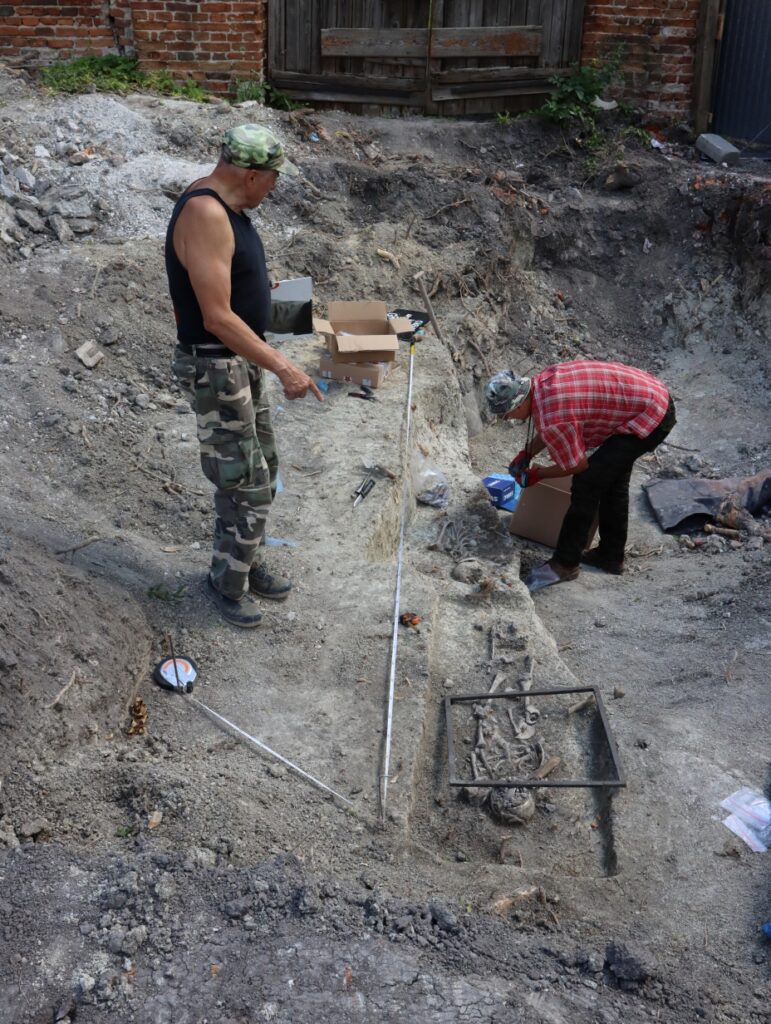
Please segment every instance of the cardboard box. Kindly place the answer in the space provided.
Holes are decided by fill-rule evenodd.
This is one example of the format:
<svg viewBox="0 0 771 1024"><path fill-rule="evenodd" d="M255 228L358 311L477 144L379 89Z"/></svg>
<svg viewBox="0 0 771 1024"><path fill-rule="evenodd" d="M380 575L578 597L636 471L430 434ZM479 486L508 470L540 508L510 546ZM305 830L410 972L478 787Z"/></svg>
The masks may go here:
<svg viewBox="0 0 771 1024"><path fill-rule="evenodd" d="M499 509L512 512L516 509L519 497L522 489L515 479L507 474L493 473L483 477L483 483L489 493L493 506Z"/></svg>
<svg viewBox="0 0 771 1024"><path fill-rule="evenodd" d="M320 360L319 371L322 378L355 384L365 384L373 388L378 388L394 369L398 366L398 362L356 363L345 363L337 362L329 352L324 352Z"/></svg>
<svg viewBox="0 0 771 1024"><path fill-rule="evenodd" d="M512 534L552 547L556 546L563 519L570 503L571 476L542 481L533 486L522 490L515 510L512 514L508 528ZM596 520L591 529L587 542L589 546L597 530Z"/></svg>
<svg viewBox="0 0 771 1024"><path fill-rule="evenodd" d="M327 319L313 318L314 330L322 336L325 344L334 361L341 363L378 363L395 361L398 353L398 335L403 334L412 334L413 328L409 320L402 317L388 319L385 301L371 301L329 302Z"/></svg>

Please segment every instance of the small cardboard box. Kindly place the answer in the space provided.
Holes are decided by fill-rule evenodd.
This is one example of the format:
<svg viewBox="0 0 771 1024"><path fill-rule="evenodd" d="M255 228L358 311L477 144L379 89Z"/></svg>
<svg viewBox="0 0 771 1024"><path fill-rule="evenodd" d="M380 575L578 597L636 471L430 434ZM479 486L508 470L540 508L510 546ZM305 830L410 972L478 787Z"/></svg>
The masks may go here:
<svg viewBox="0 0 771 1024"><path fill-rule="evenodd" d="M520 486L513 477L507 474L493 473L483 477L483 483L489 493L493 506L499 509L513 512L516 508L521 490Z"/></svg>
<svg viewBox="0 0 771 1024"><path fill-rule="evenodd" d="M568 476L543 481L522 490L515 510L512 514L508 528L512 534L552 547L556 546L563 520L570 504L570 493L572 477ZM592 526L587 543L587 548L597 531L597 521Z"/></svg>
<svg viewBox="0 0 771 1024"><path fill-rule="evenodd" d="M412 334L413 328L409 320L402 317L388 319L385 301L346 301L330 302L328 308L328 319L313 318L314 330L322 336L325 344L334 361L341 363L378 363L395 361L398 353L398 335L403 334Z"/></svg>
<svg viewBox="0 0 771 1024"><path fill-rule="evenodd" d="M378 388L396 367L399 363L393 362L361 363L345 363L337 362L329 352L323 352L320 361L319 370L321 378L336 380L342 382L356 384L364 384L373 388Z"/></svg>

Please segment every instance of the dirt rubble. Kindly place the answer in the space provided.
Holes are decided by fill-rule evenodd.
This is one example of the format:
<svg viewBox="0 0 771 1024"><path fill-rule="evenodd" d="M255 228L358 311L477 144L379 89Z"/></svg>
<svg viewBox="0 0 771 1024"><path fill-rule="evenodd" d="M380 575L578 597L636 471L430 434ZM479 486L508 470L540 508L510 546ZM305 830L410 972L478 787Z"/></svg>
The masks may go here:
<svg viewBox="0 0 771 1024"><path fill-rule="evenodd" d="M504 467L522 439L480 415L480 384L494 368L526 369L577 356L626 359L669 383L679 410L673 442L640 462L634 478L749 475L768 465L769 180L759 161L732 172L695 161L687 144L609 146L591 170L576 142L530 118L508 126L203 105L144 96L46 97L18 76L0 72L0 317L2 322L0 628L0 1020L21 1024L55 1021L213 1022L401 1020L595 1024L765 1020L769 1008L768 955L758 925L769 918L765 859L742 846L722 825L719 801L741 785L765 786L770 551L758 537L737 544L715 535L695 550L660 532L636 485L627 574L615 580L594 572L530 599L519 577L545 550L510 536L479 485L481 474ZM260 630L244 635L217 620L204 593L212 504L198 465L194 419L168 371L173 335L161 241L175 195L210 165L224 127L249 119L269 123L281 134L304 176L282 184L255 216L275 278L311 273L317 301L369 297L420 309L415 271L424 270L444 336L420 343L415 364L415 438L449 477L452 501L446 513L410 502L402 607L420 615L420 628L401 633L387 828L376 825L399 510L402 496L406 357L374 403L352 401L334 384L324 403L287 403L271 384L284 484L269 526L271 564L296 581L288 603L268 606ZM518 673L530 664L533 686L596 684L603 695L629 785L609 803L581 789L540 794L531 823L508 827L448 789L443 697L488 688L497 672ZM202 670L195 696L345 795L355 810L331 801L218 726L198 707L150 682L168 632ZM466 539L480 572L465 583L435 540L449 517ZM372 463L391 469L354 515L349 494ZM639 167L641 182L629 191L602 185L620 159ZM304 338L283 344L312 373L321 346ZM104 355L90 370L74 354L88 341ZM512 641L492 654L491 631ZM574 756L588 749L577 724Z"/></svg>

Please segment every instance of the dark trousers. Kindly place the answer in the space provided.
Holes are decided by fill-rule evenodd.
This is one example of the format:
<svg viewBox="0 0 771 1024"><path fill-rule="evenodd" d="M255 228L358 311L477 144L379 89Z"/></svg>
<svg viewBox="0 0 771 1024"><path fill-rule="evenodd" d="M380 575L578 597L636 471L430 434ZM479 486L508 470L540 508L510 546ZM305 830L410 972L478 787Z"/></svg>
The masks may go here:
<svg viewBox="0 0 771 1024"><path fill-rule="evenodd" d="M588 459L589 466L587 470L572 477L571 503L563 521L554 557L563 566L574 567L579 564L587 543L590 530L596 515L599 523L599 546L605 560L619 562L623 560L628 528L629 486L633 465L638 457L655 449L668 435L676 423L675 406L671 398L662 422L649 436L642 438L628 434L616 434L605 440Z"/></svg>

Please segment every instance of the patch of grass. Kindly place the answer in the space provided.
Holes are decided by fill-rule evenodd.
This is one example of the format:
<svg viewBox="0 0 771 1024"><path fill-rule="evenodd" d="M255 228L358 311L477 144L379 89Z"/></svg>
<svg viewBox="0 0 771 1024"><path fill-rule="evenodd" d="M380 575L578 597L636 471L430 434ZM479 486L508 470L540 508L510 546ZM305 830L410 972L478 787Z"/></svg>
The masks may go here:
<svg viewBox="0 0 771 1024"><path fill-rule="evenodd" d="M233 99L234 104L253 100L271 108L287 111L298 109L304 105L295 102L284 92L263 81L255 79L247 79L234 82Z"/></svg>
<svg viewBox="0 0 771 1024"><path fill-rule="evenodd" d="M178 80L165 70L146 73L139 70L137 59L115 55L79 57L69 61L55 64L40 70L41 81L51 92L60 93L115 92L123 94L134 91L146 91L204 102L209 99L205 91L192 79Z"/></svg>
<svg viewBox="0 0 771 1024"><path fill-rule="evenodd" d="M590 132L582 138L581 145L586 154L583 165L587 180L599 177L625 158L627 144L631 141L639 142L645 147L649 146L650 135L646 130L638 126L629 125L612 131L604 131L594 126Z"/></svg>
<svg viewBox="0 0 771 1024"><path fill-rule="evenodd" d="M495 119L496 125L501 128L509 126L512 122L512 116L508 110L496 112Z"/></svg>
<svg viewBox="0 0 771 1024"><path fill-rule="evenodd" d="M158 583L148 588L147 593L149 597L169 603L178 603L184 599L186 592L186 587L183 585L172 591L163 583Z"/></svg>

